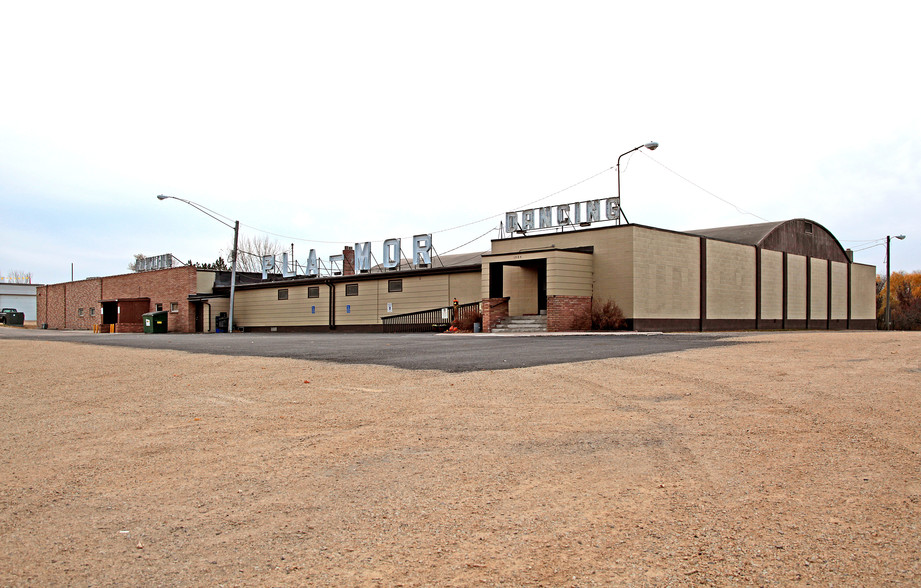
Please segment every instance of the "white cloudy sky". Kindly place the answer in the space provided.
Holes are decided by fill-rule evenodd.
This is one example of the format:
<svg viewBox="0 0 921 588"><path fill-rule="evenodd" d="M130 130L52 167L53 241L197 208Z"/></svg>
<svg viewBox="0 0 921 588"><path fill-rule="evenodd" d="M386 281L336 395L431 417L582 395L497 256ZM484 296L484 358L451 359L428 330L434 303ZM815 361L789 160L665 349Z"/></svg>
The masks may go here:
<svg viewBox="0 0 921 588"><path fill-rule="evenodd" d="M460 251L487 249L503 213L537 200L547 205L615 195L614 167L618 154L653 139L661 148L623 158L623 209L631 222L679 230L807 217L829 228L847 247L859 249L901 232L909 237L893 245L893 269L921 270L921 95L917 61L921 51L917 2L809 2L789 2L321 2L4 2L0 38L0 236L0 273L31 270L35 282L53 283L75 278L123 273L135 253L173 253L184 260L211 261L231 242L231 231L180 202L155 199L161 193L187 198L242 222L245 236L269 230L302 261L312 247L324 258L345 244L432 232L436 251L446 252L486 234ZM884 269L884 246L857 251L856 260ZM543 198L605 170L610 170L570 190Z"/></svg>

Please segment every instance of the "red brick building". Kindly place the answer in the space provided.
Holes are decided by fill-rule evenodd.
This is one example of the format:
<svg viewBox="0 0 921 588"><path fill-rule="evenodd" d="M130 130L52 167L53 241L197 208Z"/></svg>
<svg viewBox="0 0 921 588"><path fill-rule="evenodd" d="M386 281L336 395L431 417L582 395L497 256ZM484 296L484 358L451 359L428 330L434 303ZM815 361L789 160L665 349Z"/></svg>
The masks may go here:
<svg viewBox="0 0 921 588"><path fill-rule="evenodd" d="M51 329L91 330L97 325L116 332L143 332L142 314L160 310L169 311L168 328L170 332L200 332L213 330L211 306L208 302L194 299L194 295L212 292L216 272L200 270L190 266L104 277L89 278L84 280L37 287L37 323Z"/></svg>

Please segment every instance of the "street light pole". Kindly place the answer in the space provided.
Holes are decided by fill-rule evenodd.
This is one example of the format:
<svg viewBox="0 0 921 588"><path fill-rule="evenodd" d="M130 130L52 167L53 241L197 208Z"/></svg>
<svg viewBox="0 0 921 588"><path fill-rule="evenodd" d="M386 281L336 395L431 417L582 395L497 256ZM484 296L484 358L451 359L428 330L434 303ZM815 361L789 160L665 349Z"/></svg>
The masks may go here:
<svg viewBox="0 0 921 588"><path fill-rule="evenodd" d="M160 200L174 199L185 203L216 220L224 225L234 229L234 238L232 256L232 270L230 290L228 333L232 333L233 329L234 305L234 301L236 278L236 270L238 251L238 243L239 221L234 221L233 227L227 222L216 216L216 213L192 201L176 197L161 194L156 197Z"/></svg>
<svg viewBox="0 0 921 588"><path fill-rule="evenodd" d="M891 237L887 235L886 240L886 300L885 317L886 329L887 331L891 330L890 313L890 295L891 291L890 284L890 245ZM898 235L894 238L901 240L905 240L905 235Z"/></svg>
<svg viewBox="0 0 921 588"><path fill-rule="evenodd" d="M650 150L654 150L660 145L656 142L652 141L636 147L622 154L618 157L616 166L617 172L617 184L618 206L620 206L621 200L621 192L620 169L620 161L623 156L638 150L644 147ZM623 211L622 207L620 207L620 213L629 224ZM618 225L620 221L618 217Z"/></svg>

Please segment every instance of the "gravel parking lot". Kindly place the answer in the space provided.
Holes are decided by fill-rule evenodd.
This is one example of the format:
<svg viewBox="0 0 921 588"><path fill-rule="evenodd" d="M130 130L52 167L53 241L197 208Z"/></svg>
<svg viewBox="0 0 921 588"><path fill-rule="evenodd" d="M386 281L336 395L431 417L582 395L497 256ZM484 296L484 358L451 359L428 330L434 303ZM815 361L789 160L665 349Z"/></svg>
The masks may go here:
<svg viewBox="0 0 921 588"><path fill-rule="evenodd" d="M921 378L921 337L918 333L820 332L689 335L674 349L661 342L682 337L577 337L502 339L492 348L471 337L397 337L348 335L329 343L278 335L211 337L213 345L242 345L242 349L182 350L196 336L135 337L146 345L88 344L76 335L0 331L0 585L566 585L916 585L921 583ZM572 359L573 347L599 354ZM246 354L246 344L274 351ZM405 355L420 357L419 363L393 361ZM635 353L645 345L662 345L653 352ZM554 360L529 363L531 357L550 356Z"/></svg>

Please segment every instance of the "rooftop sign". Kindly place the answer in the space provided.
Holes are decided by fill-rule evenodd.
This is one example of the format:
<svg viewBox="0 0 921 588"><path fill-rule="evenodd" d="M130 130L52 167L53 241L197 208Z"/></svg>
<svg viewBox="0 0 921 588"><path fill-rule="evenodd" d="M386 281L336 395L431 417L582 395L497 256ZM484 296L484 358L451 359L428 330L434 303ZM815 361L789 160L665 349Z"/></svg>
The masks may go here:
<svg viewBox="0 0 921 588"><path fill-rule="evenodd" d="M594 222L609 221L620 221L620 197L613 197L602 200L600 199L528 209L516 212L508 212L505 216L505 231L512 233L517 232L524 233L531 230L549 229L565 227L586 226Z"/></svg>

